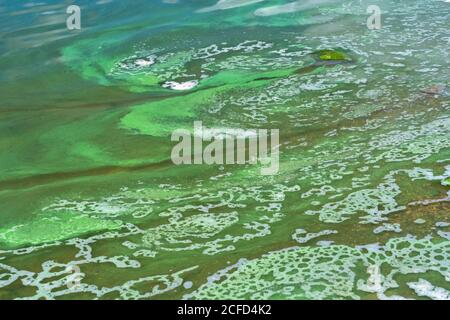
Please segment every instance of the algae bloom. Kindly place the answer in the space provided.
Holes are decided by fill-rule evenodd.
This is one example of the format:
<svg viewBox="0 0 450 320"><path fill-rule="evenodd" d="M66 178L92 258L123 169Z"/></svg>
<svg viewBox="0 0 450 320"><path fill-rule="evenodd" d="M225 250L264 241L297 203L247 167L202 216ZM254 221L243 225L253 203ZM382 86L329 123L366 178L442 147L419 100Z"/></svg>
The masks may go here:
<svg viewBox="0 0 450 320"><path fill-rule="evenodd" d="M81 9L81 30L66 29L67 1L41 0L37 1L0 1L0 205L0 299L252 299L450 299L450 84L449 1L423 0L360 0L189 0L78 1ZM379 6L381 28L368 28L368 7Z"/></svg>

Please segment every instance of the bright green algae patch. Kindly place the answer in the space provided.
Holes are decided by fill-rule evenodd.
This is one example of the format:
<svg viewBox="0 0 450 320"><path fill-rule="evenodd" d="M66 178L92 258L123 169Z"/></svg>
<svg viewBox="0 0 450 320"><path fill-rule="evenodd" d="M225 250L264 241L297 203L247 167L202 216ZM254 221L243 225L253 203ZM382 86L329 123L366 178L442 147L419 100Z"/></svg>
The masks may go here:
<svg viewBox="0 0 450 320"><path fill-rule="evenodd" d="M0 229L0 244L3 243L9 248L14 248L26 245L39 245L44 243L62 240L89 233L107 230L119 229L122 225L120 221L105 220L97 218L93 218L86 215L78 215L67 212L58 212L56 215L54 212L40 215L30 222Z"/></svg>
<svg viewBox="0 0 450 320"><path fill-rule="evenodd" d="M144 69L130 70L120 70L120 65L129 58L128 53L117 53L108 55L104 53L105 48L110 48L110 50L118 50L120 42L124 40L124 36L115 32L114 37L103 37L78 41L75 45L66 47L62 49L62 61L75 71L80 72L83 78L94 81L102 85L109 86L118 85L132 92L143 92L149 90L149 88L158 88L158 83L162 80L157 75ZM174 57L159 68L168 68L180 61L178 57ZM140 55L144 57L150 54L146 52ZM138 55L133 58L139 59Z"/></svg>
<svg viewBox="0 0 450 320"><path fill-rule="evenodd" d="M288 69L270 72L256 73L224 71L211 78L207 79L199 86L199 90L184 96L169 98L159 101L146 103L133 107L132 111L121 119L121 127L126 129L135 130L142 134L162 137L170 135L175 129L192 129L193 121L199 119L199 115L202 109L214 103L215 97L219 94L224 93L236 87L249 89L266 85L271 80L291 74L296 69Z"/></svg>
<svg viewBox="0 0 450 320"><path fill-rule="evenodd" d="M320 60L331 61L335 61L350 60L350 58L344 53L340 51L332 50L322 50L316 53Z"/></svg>
<svg viewBox="0 0 450 320"><path fill-rule="evenodd" d="M446 186L450 186L450 177L447 178L442 181L442 184Z"/></svg>
<svg viewBox="0 0 450 320"><path fill-rule="evenodd" d="M192 109L192 107L199 107L203 104L208 102L217 90L206 91L198 92L187 97L178 97L167 99L161 101L142 104L134 107L132 111L121 120L121 126L126 129L136 130L141 134L145 134L155 136L169 136L171 132L176 129L187 128L192 128L192 121L194 121L196 113Z"/></svg>

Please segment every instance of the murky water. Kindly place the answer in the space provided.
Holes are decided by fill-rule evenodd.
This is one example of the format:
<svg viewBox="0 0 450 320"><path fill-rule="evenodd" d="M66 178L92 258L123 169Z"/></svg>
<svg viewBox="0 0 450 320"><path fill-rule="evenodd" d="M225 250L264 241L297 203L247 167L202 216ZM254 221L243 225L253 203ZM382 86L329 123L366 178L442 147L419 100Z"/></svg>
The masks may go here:
<svg viewBox="0 0 450 320"><path fill-rule="evenodd" d="M201 299L205 298L298 299L450 299L450 28L450 3L438 0L362 1L327 0L321 1L244 0L198 1L77 1L82 13L82 30L68 31L65 1L18 2L0 0L0 298L67 299ZM280 171L274 176L260 175L261 165L173 165L170 156L175 143L169 137L175 129L192 129L194 121L202 121L207 128L280 129ZM370 31L366 25L368 4L377 4L382 10L382 29ZM344 57L341 61L320 57L320 51Z"/></svg>

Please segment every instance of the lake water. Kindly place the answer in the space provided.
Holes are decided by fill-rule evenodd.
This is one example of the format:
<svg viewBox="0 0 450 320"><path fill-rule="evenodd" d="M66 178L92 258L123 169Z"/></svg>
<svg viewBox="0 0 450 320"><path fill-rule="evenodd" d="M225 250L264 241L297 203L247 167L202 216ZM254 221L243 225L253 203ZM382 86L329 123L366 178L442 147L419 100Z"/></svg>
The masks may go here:
<svg viewBox="0 0 450 320"><path fill-rule="evenodd" d="M43 0L36 2L0 0L0 299L405 299L450 299L450 2L437 0L315 1L256 0L76 1L81 9L81 30L67 30L67 2ZM261 175L261 165L173 165L171 133L178 129L192 130L194 121L201 121L206 128L278 129L280 133L279 173L271 176ZM368 5L377 5L381 10L381 29L368 29Z"/></svg>

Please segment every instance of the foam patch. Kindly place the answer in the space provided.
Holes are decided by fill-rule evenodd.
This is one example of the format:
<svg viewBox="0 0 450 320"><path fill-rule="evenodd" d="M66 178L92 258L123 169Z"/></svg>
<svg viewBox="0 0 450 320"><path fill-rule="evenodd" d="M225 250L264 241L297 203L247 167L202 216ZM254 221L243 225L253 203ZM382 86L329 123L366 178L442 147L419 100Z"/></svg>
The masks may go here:
<svg viewBox="0 0 450 320"><path fill-rule="evenodd" d="M208 282L192 293L184 297L188 299L252 299L256 300L265 299L357 299L361 298L354 290L355 285L360 290L369 293L376 293L380 299L401 299L401 296L388 296L384 293L391 288L395 288L399 285L395 280L396 274L423 274L429 271L435 271L450 279L450 269L447 263L450 256L450 241L435 243L428 238L420 239L408 237L389 240L385 246L379 248L375 251L367 248L352 248L347 246L333 245L325 247L296 247L269 253L257 259L251 260L241 260L236 264L221 270L208 278ZM384 263L390 266L390 271L382 272L379 267Z"/></svg>

